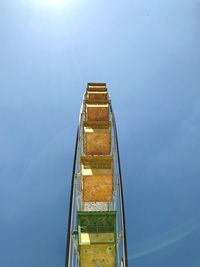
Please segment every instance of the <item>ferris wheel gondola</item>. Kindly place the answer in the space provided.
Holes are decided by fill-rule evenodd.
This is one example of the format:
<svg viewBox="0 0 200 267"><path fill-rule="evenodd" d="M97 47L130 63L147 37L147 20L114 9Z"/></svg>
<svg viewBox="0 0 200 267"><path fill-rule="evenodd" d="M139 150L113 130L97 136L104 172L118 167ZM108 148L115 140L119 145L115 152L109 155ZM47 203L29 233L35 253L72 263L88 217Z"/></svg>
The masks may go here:
<svg viewBox="0 0 200 267"><path fill-rule="evenodd" d="M74 157L69 208L68 226L65 267L128 267L126 235L125 213L119 149L118 143L116 122L109 94L105 83L88 83L81 107L77 132Z"/></svg>

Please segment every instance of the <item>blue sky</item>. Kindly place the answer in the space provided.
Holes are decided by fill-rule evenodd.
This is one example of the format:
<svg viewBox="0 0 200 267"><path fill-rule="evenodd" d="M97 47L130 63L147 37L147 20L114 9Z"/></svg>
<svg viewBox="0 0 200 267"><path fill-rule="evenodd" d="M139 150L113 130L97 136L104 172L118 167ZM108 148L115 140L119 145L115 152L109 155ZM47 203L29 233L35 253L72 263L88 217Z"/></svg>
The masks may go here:
<svg viewBox="0 0 200 267"><path fill-rule="evenodd" d="M87 81L107 82L117 119L124 186L130 267L200 267L200 179L200 31L200 0L154 0L116 1L62 0L58 1L54 0L1 0L0 7L0 194L0 267L26 267L53 267L64 266L69 194L76 128L81 100Z"/></svg>

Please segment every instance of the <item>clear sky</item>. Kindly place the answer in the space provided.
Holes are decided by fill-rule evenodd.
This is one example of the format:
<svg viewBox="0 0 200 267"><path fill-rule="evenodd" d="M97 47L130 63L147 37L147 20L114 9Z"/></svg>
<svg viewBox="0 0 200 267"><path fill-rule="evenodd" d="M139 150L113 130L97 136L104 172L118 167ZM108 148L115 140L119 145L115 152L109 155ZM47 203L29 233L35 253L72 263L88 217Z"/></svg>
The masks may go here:
<svg viewBox="0 0 200 267"><path fill-rule="evenodd" d="M200 63L200 0L126 0L122 1L112 0L0 0L0 7L0 245L0 267L64 267L68 208L75 135L81 101L87 81L107 82L117 120L122 166L127 224L129 267L200 267Z"/></svg>

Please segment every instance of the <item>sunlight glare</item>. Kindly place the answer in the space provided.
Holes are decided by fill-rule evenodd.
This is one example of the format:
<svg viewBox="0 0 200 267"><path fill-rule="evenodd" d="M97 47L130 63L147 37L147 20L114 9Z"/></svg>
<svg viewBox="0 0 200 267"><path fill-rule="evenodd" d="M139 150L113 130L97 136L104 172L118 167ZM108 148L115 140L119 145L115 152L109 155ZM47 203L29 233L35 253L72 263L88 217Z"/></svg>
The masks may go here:
<svg viewBox="0 0 200 267"><path fill-rule="evenodd" d="M42 0L40 1L44 3L43 4L51 6L54 6L57 7L55 6L59 7L63 6L65 2L65 0Z"/></svg>
<svg viewBox="0 0 200 267"><path fill-rule="evenodd" d="M34 0L35 5L36 5L46 8L44 7L49 8L63 8L66 4L67 3L68 3L72 0L36 0L38 1Z"/></svg>

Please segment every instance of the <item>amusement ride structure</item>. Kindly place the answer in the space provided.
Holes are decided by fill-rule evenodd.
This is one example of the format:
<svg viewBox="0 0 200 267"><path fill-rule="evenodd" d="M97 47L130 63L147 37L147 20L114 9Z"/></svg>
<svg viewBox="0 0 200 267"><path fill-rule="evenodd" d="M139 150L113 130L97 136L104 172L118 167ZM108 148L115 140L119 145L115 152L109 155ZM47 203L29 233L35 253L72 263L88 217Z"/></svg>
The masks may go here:
<svg viewBox="0 0 200 267"><path fill-rule="evenodd" d="M77 132L73 168L69 209L68 226L65 267L128 267L126 236L125 214L119 152L116 123L115 118L107 88L105 83L88 83L81 107Z"/></svg>

